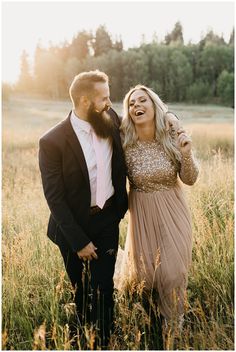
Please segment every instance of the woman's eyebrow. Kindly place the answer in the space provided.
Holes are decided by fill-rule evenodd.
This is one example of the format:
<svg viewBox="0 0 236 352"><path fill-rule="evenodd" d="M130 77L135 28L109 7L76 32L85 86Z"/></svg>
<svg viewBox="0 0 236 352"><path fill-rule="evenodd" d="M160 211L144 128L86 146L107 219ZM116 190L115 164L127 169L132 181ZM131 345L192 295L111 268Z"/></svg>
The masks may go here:
<svg viewBox="0 0 236 352"><path fill-rule="evenodd" d="M136 99L147 98L145 96L141 96ZM136 101L135 100L135 99L131 99L130 102Z"/></svg>

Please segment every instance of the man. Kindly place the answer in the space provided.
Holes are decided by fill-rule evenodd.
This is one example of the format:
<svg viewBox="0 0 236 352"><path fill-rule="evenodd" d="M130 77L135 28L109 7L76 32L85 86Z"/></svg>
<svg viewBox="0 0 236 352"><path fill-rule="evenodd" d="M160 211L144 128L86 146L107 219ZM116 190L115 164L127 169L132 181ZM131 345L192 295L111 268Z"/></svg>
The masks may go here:
<svg viewBox="0 0 236 352"><path fill-rule="evenodd" d="M93 323L100 329L101 346L106 347L108 343L111 325L113 320L113 278L116 254L118 247L119 223L124 216L127 210L126 175L124 158L119 133L119 119L115 111L110 108L111 104L107 74L98 71L92 71L79 74L74 79L70 88L70 95L73 105L73 109L67 118L47 132L39 141L39 162L45 196L51 212L47 233L50 239L58 245L64 260L66 270L75 290L75 300L79 321L83 326L86 322Z"/></svg>

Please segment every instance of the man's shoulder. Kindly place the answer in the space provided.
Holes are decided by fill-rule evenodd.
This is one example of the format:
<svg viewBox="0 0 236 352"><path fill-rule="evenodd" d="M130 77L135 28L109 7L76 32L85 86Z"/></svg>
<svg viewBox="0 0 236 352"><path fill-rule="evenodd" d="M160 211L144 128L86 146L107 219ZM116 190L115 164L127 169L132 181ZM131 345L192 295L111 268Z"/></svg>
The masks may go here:
<svg viewBox="0 0 236 352"><path fill-rule="evenodd" d="M40 138L40 141L55 140L61 140L65 133L65 127L68 122L68 118L70 117L67 117L67 118L59 122L44 133L43 134Z"/></svg>
<svg viewBox="0 0 236 352"><path fill-rule="evenodd" d="M121 123L121 119L120 118L116 112L113 108L110 108L108 112L109 112L109 114L113 120L117 128L118 126L118 129Z"/></svg>

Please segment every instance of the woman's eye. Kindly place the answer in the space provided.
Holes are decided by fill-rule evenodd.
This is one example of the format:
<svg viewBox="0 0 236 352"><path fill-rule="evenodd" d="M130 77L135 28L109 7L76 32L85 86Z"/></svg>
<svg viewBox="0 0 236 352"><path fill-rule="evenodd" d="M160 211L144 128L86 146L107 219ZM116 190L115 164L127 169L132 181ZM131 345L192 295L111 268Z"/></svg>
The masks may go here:
<svg viewBox="0 0 236 352"><path fill-rule="evenodd" d="M146 99L142 99L142 100L139 101L141 102L146 102Z"/></svg>

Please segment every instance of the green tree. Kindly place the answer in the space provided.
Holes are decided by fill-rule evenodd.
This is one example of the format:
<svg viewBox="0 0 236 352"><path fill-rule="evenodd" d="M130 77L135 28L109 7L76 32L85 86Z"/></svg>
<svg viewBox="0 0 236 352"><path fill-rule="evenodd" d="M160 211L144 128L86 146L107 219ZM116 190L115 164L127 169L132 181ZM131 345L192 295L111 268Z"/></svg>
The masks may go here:
<svg viewBox="0 0 236 352"><path fill-rule="evenodd" d="M58 49L57 55L59 55L60 59L64 62L65 62L71 57L70 48L70 43L69 45L68 41L64 41L64 43L62 43Z"/></svg>
<svg viewBox="0 0 236 352"><path fill-rule="evenodd" d="M123 73L122 52L119 52L113 49L106 53L97 57L89 57L81 62L80 61L79 69L83 69L85 71L98 69L105 72L109 77L109 83L111 90L110 89L111 95L111 99L114 101L119 101L122 99L123 89L122 91L123 83Z"/></svg>
<svg viewBox="0 0 236 352"><path fill-rule="evenodd" d="M70 57L74 57L80 60L86 58L90 53L91 42L93 38L92 33L90 32L85 31L81 31L74 37L71 44L69 48L70 53Z"/></svg>
<svg viewBox="0 0 236 352"><path fill-rule="evenodd" d="M149 86L164 100L168 100L169 94L170 67L170 61L171 47L164 45L159 45L154 43L142 49L145 50L148 59L149 75Z"/></svg>
<svg viewBox="0 0 236 352"><path fill-rule="evenodd" d="M234 27L231 33L229 41L229 45L235 46L234 45Z"/></svg>
<svg viewBox="0 0 236 352"><path fill-rule="evenodd" d="M201 80L197 80L197 81L190 85L187 90L186 94L186 98L188 102L189 101L193 103L205 103L209 101L212 97L211 87L208 83L204 82Z"/></svg>
<svg viewBox="0 0 236 352"><path fill-rule="evenodd" d="M68 84L73 80L74 76L80 73L80 62L82 62L75 57L71 57L65 64L64 69L64 76L65 80Z"/></svg>
<svg viewBox="0 0 236 352"><path fill-rule="evenodd" d="M226 104L233 107L234 105L234 74L232 73L230 73L225 70L223 70L218 78L218 80L217 82L219 95L222 103Z"/></svg>
<svg viewBox="0 0 236 352"><path fill-rule="evenodd" d="M116 37L115 43L114 41L113 48L118 51L119 51L119 52L123 50L123 42L120 36L118 40Z"/></svg>
<svg viewBox="0 0 236 352"><path fill-rule="evenodd" d="M126 94L129 89L134 86L138 84L143 84L148 85L149 81L148 79L149 75L148 58L144 50L133 49L129 49L128 51L123 53L122 57L123 75L123 95Z"/></svg>
<svg viewBox="0 0 236 352"><path fill-rule="evenodd" d="M175 25L173 30L165 36L165 44L169 45L175 43L182 45L184 44L183 35L183 29L181 24L178 20Z"/></svg>
<svg viewBox="0 0 236 352"><path fill-rule="evenodd" d="M159 43L158 36L156 31L155 30L152 36L152 44L158 44Z"/></svg>
<svg viewBox="0 0 236 352"><path fill-rule="evenodd" d="M111 95L112 101L118 101L122 100L123 96L123 79L124 75L123 62L123 56L122 52L118 52L114 50L111 50L107 55L107 66L106 64L107 72L108 74L110 79Z"/></svg>
<svg viewBox="0 0 236 352"><path fill-rule="evenodd" d="M199 45L200 43L200 49L202 50L205 46L210 45L224 45L226 44L222 35L221 37L214 33L213 30L209 30L206 35L201 39Z"/></svg>
<svg viewBox="0 0 236 352"><path fill-rule="evenodd" d="M24 49L21 56L21 67L19 79L17 85L17 90L21 92L27 92L31 90L32 90L32 85L33 83L32 76L30 73L30 67L28 59L28 55L26 51Z"/></svg>
<svg viewBox="0 0 236 352"><path fill-rule="evenodd" d="M35 59L35 78L37 83L36 86L36 91L41 94L56 99L62 97L65 93L64 70L64 64L62 60L56 53L56 49L52 47L49 50L43 49L39 46L36 48Z"/></svg>
<svg viewBox="0 0 236 352"><path fill-rule="evenodd" d="M187 58L191 66L192 72L192 81L194 82L198 80L200 76L200 57L201 53L200 49L199 44L196 44L188 43L188 45L184 46L182 49L182 51Z"/></svg>
<svg viewBox="0 0 236 352"><path fill-rule="evenodd" d="M47 81L47 78L45 77L44 70L45 69L44 66L45 62L44 57L45 56L47 52L46 49L42 48L41 44L39 42L38 44L35 51L34 60L34 74L35 86L34 88L37 93L43 93L43 95L46 95L44 89L46 85Z"/></svg>
<svg viewBox="0 0 236 352"><path fill-rule="evenodd" d="M192 69L188 59L180 49L173 49L171 55L170 62L169 75L170 79L169 84L169 100L179 102L185 100L187 90L192 81Z"/></svg>
<svg viewBox="0 0 236 352"><path fill-rule="evenodd" d="M200 74L202 79L210 84L212 88L213 97L217 97L217 81L219 76L224 69L229 72L233 72L234 58L234 52L233 47L224 45L216 45L210 44L206 45L201 53L200 60Z"/></svg>
<svg viewBox="0 0 236 352"><path fill-rule="evenodd" d="M105 26L100 25L96 31L96 32L93 44L92 45L94 52L94 56L96 57L108 52L108 51L112 49L113 46L111 38L105 27Z"/></svg>

